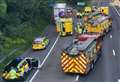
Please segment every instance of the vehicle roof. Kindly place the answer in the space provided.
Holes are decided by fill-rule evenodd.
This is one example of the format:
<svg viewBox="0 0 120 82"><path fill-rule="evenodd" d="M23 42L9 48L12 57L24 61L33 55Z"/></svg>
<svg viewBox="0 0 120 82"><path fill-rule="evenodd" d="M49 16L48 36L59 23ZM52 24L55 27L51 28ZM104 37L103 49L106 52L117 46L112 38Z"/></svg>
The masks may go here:
<svg viewBox="0 0 120 82"><path fill-rule="evenodd" d="M96 39L94 38L87 38L87 40L83 41L78 41L77 44L78 50L84 50Z"/></svg>
<svg viewBox="0 0 120 82"><path fill-rule="evenodd" d="M23 58L19 57L17 58L12 61L6 66L7 68L7 70L11 68L11 67L18 68L19 68L26 59L31 59L31 57L27 57Z"/></svg>
<svg viewBox="0 0 120 82"><path fill-rule="evenodd" d="M42 42L43 41L45 37L38 37L34 39L34 42Z"/></svg>
<svg viewBox="0 0 120 82"><path fill-rule="evenodd" d="M96 15L100 14L100 12L94 12L90 14L89 17L90 18Z"/></svg>
<svg viewBox="0 0 120 82"><path fill-rule="evenodd" d="M96 25L109 18L111 18L109 16L99 15L99 16L96 20L92 19L88 21L94 25Z"/></svg>
<svg viewBox="0 0 120 82"><path fill-rule="evenodd" d="M22 60L22 58L17 58L13 60L7 65L6 65L5 69L6 68L5 70L9 70L11 67L16 68L18 65Z"/></svg>
<svg viewBox="0 0 120 82"><path fill-rule="evenodd" d="M77 43L76 43L78 47L78 50L84 50L95 40L100 37L100 34L98 33L94 34L86 34L78 35L76 39L77 39Z"/></svg>

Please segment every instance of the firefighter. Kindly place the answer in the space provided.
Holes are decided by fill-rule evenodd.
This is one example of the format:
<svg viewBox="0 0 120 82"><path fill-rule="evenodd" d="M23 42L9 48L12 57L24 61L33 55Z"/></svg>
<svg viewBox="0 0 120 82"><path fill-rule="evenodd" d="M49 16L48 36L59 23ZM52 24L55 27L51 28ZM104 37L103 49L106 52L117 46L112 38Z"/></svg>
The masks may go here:
<svg viewBox="0 0 120 82"><path fill-rule="evenodd" d="M61 26L61 30L60 35L64 35L63 36L65 35L65 31L64 22L62 22Z"/></svg>
<svg viewBox="0 0 120 82"><path fill-rule="evenodd" d="M83 34L83 28L84 22L83 17L83 13L77 13L77 27L76 31L81 34L82 32Z"/></svg>
<svg viewBox="0 0 120 82"><path fill-rule="evenodd" d="M29 64L26 62L24 65L25 72L28 72L29 68Z"/></svg>
<svg viewBox="0 0 120 82"><path fill-rule="evenodd" d="M76 30L78 34L79 32L81 35L82 31L81 24L79 23L78 22Z"/></svg>

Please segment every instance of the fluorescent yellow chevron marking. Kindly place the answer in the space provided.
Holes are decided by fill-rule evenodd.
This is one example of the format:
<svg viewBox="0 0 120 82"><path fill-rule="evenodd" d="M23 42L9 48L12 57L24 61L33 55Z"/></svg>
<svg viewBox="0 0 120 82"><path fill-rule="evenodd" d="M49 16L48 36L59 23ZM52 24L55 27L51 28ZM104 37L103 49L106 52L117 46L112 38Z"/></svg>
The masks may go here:
<svg viewBox="0 0 120 82"><path fill-rule="evenodd" d="M81 61L85 64L87 64L87 62L80 56Z"/></svg>
<svg viewBox="0 0 120 82"><path fill-rule="evenodd" d="M84 73L83 70L82 70L77 66L74 67L78 70L79 70L80 73Z"/></svg>
<svg viewBox="0 0 120 82"><path fill-rule="evenodd" d="M64 56L67 54L63 53L61 54Z"/></svg>
<svg viewBox="0 0 120 82"><path fill-rule="evenodd" d="M86 57L82 54L81 56L84 58L85 61Z"/></svg>
<svg viewBox="0 0 120 82"><path fill-rule="evenodd" d="M73 68L68 72L73 72L74 69Z"/></svg>
<svg viewBox="0 0 120 82"><path fill-rule="evenodd" d="M74 64L73 62L70 66L71 67L66 68L67 71L69 71L69 70L74 68L71 68L75 65Z"/></svg>
<svg viewBox="0 0 120 82"><path fill-rule="evenodd" d="M74 65L73 61L71 65L70 63L69 66L65 69L70 70Z"/></svg>
<svg viewBox="0 0 120 82"><path fill-rule="evenodd" d="M67 54L62 60L61 62L63 63L68 57Z"/></svg>
<svg viewBox="0 0 120 82"><path fill-rule="evenodd" d="M80 71L74 68L75 73L78 73Z"/></svg>
<svg viewBox="0 0 120 82"><path fill-rule="evenodd" d="M81 68L84 69L86 67L81 61L79 58L75 58L77 59L79 63Z"/></svg>
<svg viewBox="0 0 120 82"><path fill-rule="evenodd" d="M73 61L74 60L70 60L68 64L65 65L63 69L66 70L64 69L68 68Z"/></svg>
<svg viewBox="0 0 120 82"><path fill-rule="evenodd" d="M85 68L87 67L82 63L80 59L77 58L78 62Z"/></svg>
<svg viewBox="0 0 120 82"><path fill-rule="evenodd" d="M65 70L67 66L68 68L69 64L65 64L67 65L63 67L63 70Z"/></svg>
<svg viewBox="0 0 120 82"><path fill-rule="evenodd" d="M63 63L62 64L63 66L68 63L69 59L68 59Z"/></svg>
<svg viewBox="0 0 120 82"><path fill-rule="evenodd" d="M80 71L81 69L76 65L75 64L75 68Z"/></svg>
<svg viewBox="0 0 120 82"><path fill-rule="evenodd" d="M63 59L63 57L65 56L61 55L61 59Z"/></svg>
<svg viewBox="0 0 120 82"><path fill-rule="evenodd" d="M77 65L77 67L78 65L80 69L84 71L86 70L77 62L79 61L74 60Z"/></svg>

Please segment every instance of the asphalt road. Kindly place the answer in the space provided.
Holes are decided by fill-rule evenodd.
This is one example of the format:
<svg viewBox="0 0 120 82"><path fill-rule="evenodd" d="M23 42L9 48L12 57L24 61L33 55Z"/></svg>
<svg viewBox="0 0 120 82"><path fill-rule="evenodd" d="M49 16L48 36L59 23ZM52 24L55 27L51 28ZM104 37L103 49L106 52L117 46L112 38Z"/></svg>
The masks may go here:
<svg viewBox="0 0 120 82"><path fill-rule="evenodd" d="M60 57L61 49L68 45L72 40L73 36L63 37L59 37L55 30L55 26L48 26L48 27L45 31L44 35L48 37L50 40L50 44L47 49L40 51L32 51L32 49L31 48L26 51L22 56L23 57L29 56L37 58L40 60L40 67L42 68L32 71L29 76L25 82L118 82L118 79L120 79L120 51L119 53L120 47L120 17L116 11L115 11L114 7L110 6L110 14L113 19L112 31L106 36L105 37L103 41L103 45L102 54L101 58L99 59L95 65L94 69L86 76L84 76L73 74L66 74L61 71L60 61ZM109 1L107 0L106 1L102 0L101 0L99 6L105 6L109 5ZM95 0L93 1L93 5L96 5L98 2ZM119 12L120 12L120 8L118 8L116 7L118 11ZM0 82L4 82L2 81L0 81Z"/></svg>

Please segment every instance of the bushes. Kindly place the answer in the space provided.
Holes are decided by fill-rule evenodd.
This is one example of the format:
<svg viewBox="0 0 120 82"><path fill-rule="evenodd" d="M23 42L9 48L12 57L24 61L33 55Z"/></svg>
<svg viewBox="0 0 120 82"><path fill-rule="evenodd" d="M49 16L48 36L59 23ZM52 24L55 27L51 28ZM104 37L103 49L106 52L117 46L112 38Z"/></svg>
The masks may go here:
<svg viewBox="0 0 120 82"><path fill-rule="evenodd" d="M6 0L6 3L5 0L0 0L0 58L3 59L1 58L7 57L5 60L6 61L2 61L4 62L0 64L0 68L1 67L7 63L9 61L17 56L22 54L24 51L25 50L31 46L32 41L36 36L40 36L40 35L48 24L49 24L49 22L51 14L51 9L47 7L48 3L49 2L44 2L44 0ZM16 48L20 48L24 50L18 51L14 54L13 54L9 57L6 56L9 56L8 55L11 51L15 49Z"/></svg>
<svg viewBox="0 0 120 82"><path fill-rule="evenodd" d="M7 5L4 0L0 0L0 15L1 17L5 15L7 11Z"/></svg>

